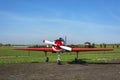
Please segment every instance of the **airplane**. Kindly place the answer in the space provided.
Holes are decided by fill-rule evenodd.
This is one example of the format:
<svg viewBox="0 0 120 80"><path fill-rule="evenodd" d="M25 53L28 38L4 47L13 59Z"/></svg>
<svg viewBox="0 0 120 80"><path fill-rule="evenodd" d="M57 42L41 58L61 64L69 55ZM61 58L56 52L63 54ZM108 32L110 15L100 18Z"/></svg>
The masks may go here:
<svg viewBox="0 0 120 80"><path fill-rule="evenodd" d="M111 51L114 49L110 48L73 48L66 46L66 38L65 40L62 38L60 38L52 42L47 40L43 40L43 43L48 44L53 46L50 48L45 47L47 48L14 48L14 50L21 50L34 51L43 51L45 54L45 58L46 56L45 61L48 62L49 60L49 59L47 55L47 52L54 52L58 53L58 55L57 64L61 64L60 53L63 52L76 52L76 56L75 61L79 60L78 59L78 53L80 52L93 51Z"/></svg>

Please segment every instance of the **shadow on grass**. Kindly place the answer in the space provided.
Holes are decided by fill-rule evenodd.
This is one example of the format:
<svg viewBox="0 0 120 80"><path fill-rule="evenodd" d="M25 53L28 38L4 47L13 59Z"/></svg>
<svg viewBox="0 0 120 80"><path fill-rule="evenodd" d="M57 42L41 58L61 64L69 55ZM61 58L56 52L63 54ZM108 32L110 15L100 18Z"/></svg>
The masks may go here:
<svg viewBox="0 0 120 80"><path fill-rule="evenodd" d="M70 64L85 64L88 63L84 60L86 59L80 59L76 60L76 59L72 61L67 62Z"/></svg>
<svg viewBox="0 0 120 80"><path fill-rule="evenodd" d="M69 61L68 64L120 64L120 61L112 62L114 61L106 61L94 62L87 62L88 59L79 59L77 60Z"/></svg>
<svg viewBox="0 0 120 80"><path fill-rule="evenodd" d="M34 62L30 62L33 63L41 63L38 61L32 61Z"/></svg>

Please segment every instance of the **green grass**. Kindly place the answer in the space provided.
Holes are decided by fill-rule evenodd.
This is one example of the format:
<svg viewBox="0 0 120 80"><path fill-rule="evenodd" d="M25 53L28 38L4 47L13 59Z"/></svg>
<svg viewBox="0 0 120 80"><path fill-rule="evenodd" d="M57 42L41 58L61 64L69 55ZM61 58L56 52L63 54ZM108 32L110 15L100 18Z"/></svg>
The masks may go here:
<svg viewBox="0 0 120 80"><path fill-rule="evenodd" d="M26 51L12 50L12 47L8 47L2 46L4 47L0 47L0 64L4 64L19 63L29 63L42 62L46 62L44 61L45 59L44 52L34 51ZM104 62L108 60L116 59L120 59L120 48L116 49L113 50L115 51L107 51L103 52L105 51L91 52L80 52L79 55L79 59L84 60L86 62ZM61 53L61 58L62 62L72 62L76 56L76 53L72 53L64 52L66 53ZM49 61L50 62L56 62L57 60L57 54L55 53L51 54L53 53L48 53Z"/></svg>

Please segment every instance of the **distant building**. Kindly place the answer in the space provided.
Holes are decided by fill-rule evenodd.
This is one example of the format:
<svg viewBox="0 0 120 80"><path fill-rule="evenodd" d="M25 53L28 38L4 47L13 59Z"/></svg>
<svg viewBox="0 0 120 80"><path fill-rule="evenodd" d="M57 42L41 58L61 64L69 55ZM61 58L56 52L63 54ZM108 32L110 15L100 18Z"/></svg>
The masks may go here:
<svg viewBox="0 0 120 80"><path fill-rule="evenodd" d="M83 43L85 44L85 48L91 48L91 44L92 43L88 42Z"/></svg>

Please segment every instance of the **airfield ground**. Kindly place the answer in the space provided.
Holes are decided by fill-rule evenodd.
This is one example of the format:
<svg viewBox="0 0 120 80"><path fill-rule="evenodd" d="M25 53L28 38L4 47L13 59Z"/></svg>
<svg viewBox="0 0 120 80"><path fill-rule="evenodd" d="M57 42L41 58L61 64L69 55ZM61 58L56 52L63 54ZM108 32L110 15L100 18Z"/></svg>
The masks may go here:
<svg viewBox="0 0 120 80"><path fill-rule="evenodd" d="M43 52L30 52L30 53L27 51L18 51L12 50L12 47L0 47L0 80L120 80L120 48L115 48L114 51L110 51L103 52L105 51L99 52L83 52L79 53L79 63L75 64L74 63L74 58L76 57L75 53L63 53L61 54L62 60L62 65L58 65L56 64L57 54L48 54L50 61L47 63L44 62L44 56Z"/></svg>
<svg viewBox="0 0 120 80"><path fill-rule="evenodd" d="M10 64L0 65L0 80L120 80L120 64L115 63L113 64L114 63L110 64L112 63L106 64L73 64L63 63L62 65L58 65L55 63L28 63L26 64Z"/></svg>

